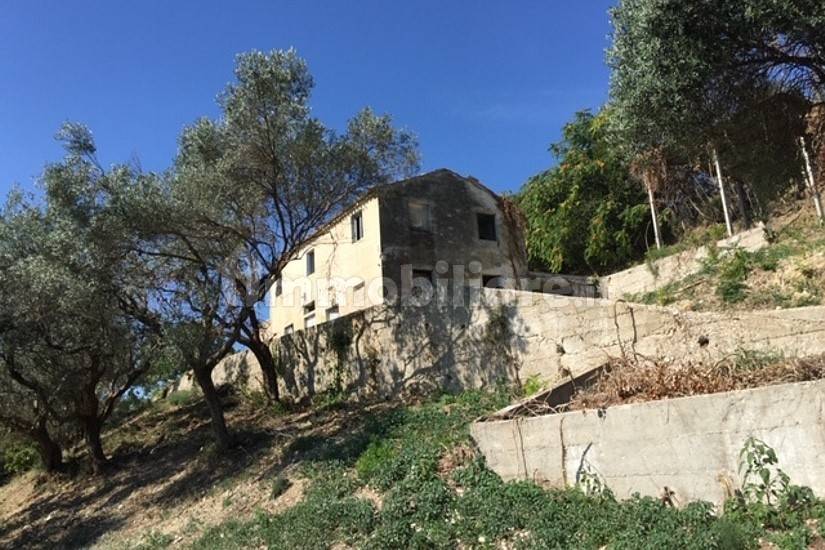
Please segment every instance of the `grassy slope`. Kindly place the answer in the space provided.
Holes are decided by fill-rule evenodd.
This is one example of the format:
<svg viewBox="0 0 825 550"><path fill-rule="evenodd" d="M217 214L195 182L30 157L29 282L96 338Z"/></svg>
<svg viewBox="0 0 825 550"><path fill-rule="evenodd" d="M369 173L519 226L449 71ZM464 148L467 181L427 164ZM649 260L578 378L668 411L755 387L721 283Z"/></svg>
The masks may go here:
<svg viewBox="0 0 825 550"><path fill-rule="evenodd" d="M685 309L698 310L716 310L733 309L738 310L798 307L825 304L825 229L819 226L811 209L803 209L797 215L779 221L775 237L769 246L757 252L738 251L734 254L722 257L711 255L701 272L670 284L660 290L627 298L642 303L665 305L673 304Z"/></svg>
<svg viewBox="0 0 825 550"><path fill-rule="evenodd" d="M228 457L215 457L209 450L204 413L200 405L170 406L144 414L108 439L118 441L118 473L106 481L46 481L35 488L31 474L0 489L0 502L4 502L0 546L38 545L64 547L95 545L107 548L322 548L468 547L603 548L756 548L766 538L790 549L815 540L825 506L804 500L774 508L753 505L727 511L720 519L712 514L709 504L695 503L677 511L656 499L641 498L619 503L599 489L598 479L589 479L588 489L545 490L530 482L504 483L487 469L470 444L467 425L473 418L504 405L510 395L471 392L456 396L445 396L413 406L332 407L301 414L269 415L242 404L231 409L230 422L244 426L243 447Z"/></svg>

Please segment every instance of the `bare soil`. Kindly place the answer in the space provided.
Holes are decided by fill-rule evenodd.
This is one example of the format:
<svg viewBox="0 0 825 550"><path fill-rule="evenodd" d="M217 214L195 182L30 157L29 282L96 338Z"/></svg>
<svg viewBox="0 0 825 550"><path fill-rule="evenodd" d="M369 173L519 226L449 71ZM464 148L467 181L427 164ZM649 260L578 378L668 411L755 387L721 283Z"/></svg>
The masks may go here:
<svg viewBox="0 0 825 550"><path fill-rule="evenodd" d="M239 445L224 456L213 452L208 413L202 403L176 407L164 402L139 415L105 437L112 460L107 474L94 477L82 471L79 460L71 466L75 473L52 476L33 472L13 479L0 487L0 548L131 548L150 537L161 537L172 542L174 547L193 541L207 528L232 518L247 517L259 509L271 512L281 511L301 501L306 483L297 469L309 441L332 440L343 437L372 413L390 406L385 404L368 407L347 407L324 411L278 414L228 398L227 403L227 421L237 437ZM289 484L285 490L273 493L273 484L277 478L286 478Z"/></svg>

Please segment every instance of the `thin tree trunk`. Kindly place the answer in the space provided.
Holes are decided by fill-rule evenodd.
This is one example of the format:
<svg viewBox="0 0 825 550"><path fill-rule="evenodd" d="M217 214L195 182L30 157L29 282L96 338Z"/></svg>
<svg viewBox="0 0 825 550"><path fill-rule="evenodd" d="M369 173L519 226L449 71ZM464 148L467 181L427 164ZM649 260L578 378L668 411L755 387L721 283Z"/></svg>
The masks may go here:
<svg viewBox="0 0 825 550"><path fill-rule="evenodd" d="M38 453L45 471L51 473L63 470L62 450L59 444L53 440L48 431L45 420L42 420L31 434L37 445Z"/></svg>
<svg viewBox="0 0 825 550"><path fill-rule="evenodd" d="M733 230L728 208L728 207L721 167L715 147L712 151L713 160L715 167L720 193L726 225L727 233L729 237L733 236Z"/></svg>
<svg viewBox="0 0 825 550"><path fill-rule="evenodd" d="M211 369L205 368L198 368L194 370L195 378L201 389L210 412L211 424L218 448L222 451L227 450L233 446L233 442L226 425L222 403L211 377Z"/></svg>
<svg viewBox="0 0 825 550"><path fill-rule="evenodd" d="M812 195L818 217L820 222L825 221L825 215L823 212L823 208L820 195L815 183L813 172L804 137L800 137L799 139L805 165L805 169L807 177L807 185Z"/></svg>
<svg viewBox="0 0 825 550"><path fill-rule="evenodd" d="M749 229L753 223L752 217L747 207L748 200L747 199L747 194L743 184L735 179L733 185L737 200L737 204L743 223L745 229Z"/></svg>
<svg viewBox="0 0 825 550"><path fill-rule="evenodd" d="M84 434L84 439L89 457L91 466L94 473L101 473L107 464L108 460L103 450L101 438L101 434L102 422L95 416L93 417L86 417L82 418L82 427Z"/></svg>
<svg viewBox="0 0 825 550"><path fill-rule="evenodd" d="M657 249L661 249L662 245L661 241L659 224L658 219L653 190L650 186L647 186L650 207L654 231L655 240Z"/></svg>
<svg viewBox="0 0 825 550"><path fill-rule="evenodd" d="M263 379L264 390L269 398L275 402L280 402L280 396L277 373L274 359L268 345L260 340L250 340L246 345L252 352L259 364Z"/></svg>

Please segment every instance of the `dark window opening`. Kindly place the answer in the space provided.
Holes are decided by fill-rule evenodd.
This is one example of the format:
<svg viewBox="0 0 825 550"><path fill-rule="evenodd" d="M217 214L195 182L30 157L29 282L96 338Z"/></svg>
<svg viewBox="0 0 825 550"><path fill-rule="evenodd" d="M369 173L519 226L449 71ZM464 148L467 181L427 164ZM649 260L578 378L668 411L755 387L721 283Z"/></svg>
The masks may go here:
<svg viewBox="0 0 825 550"><path fill-rule="evenodd" d="M498 275L482 275L482 286L485 288L496 288L498 289L503 288L503 278Z"/></svg>
<svg viewBox="0 0 825 550"><path fill-rule="evenodd" d="M478 236L480 240L497 241L496 228L496 222L495 215L489 214L477 213Z"/></svg>
<svg viewBox="0 0 825 550"><path fill-rule="evenodd" d="M433 270L416 269L412 269L412 280L411 295L415 298L421 298L432 292L433 286Z"/></svg>
<svg viewBox="0 0 825 550"><path fill-rule="evenodd" d="M339 318L340 315L339 310L339 306L335 305L327 309L327 319L329 320L333 320Z"/></svg>
<svg viewBox="0 0 825 550"><path fill-rule="evenodd" d="M361 210L351 216L351 220L352 240L354 242L358 241L363 238L364 233L363 222L363 216Z"/></svg>
<svg viewBox="0 0 825 550"><path fill-rule="evenodd" d="M276 297L281 295L283 290L283 286L282 281L283 280L279 279L275 282L275 288L274 292Z"/></svg>
<svg viewBox="0 0 825 550"><path fill-rule="evenodd" d="M315 309L315 303L316 302L312 301L303 306L303 310L304 314L308 314L314 311Z"/></svg>
<svg viewBox="0 0 825 550"><path fill-rule="evenodd" d="M307 276L315 272L315 254L314 250L307 252L306 259L306 268Z"/></svg>
<svg viewBox="0 0 825 550"><path fill-rule="evenodd" d="M432 224L430 206L426 202L412 201L409 204L410 227L414 230L428 232L432 230Z"/></svg>
<svg viewBox="0 0 825 550"><path fill-rule="evenodd" d="M432 283L433 278L433 274L432 270L416 269L412 269L412 278L414 283L418 279L425 279L429 282Z"/></svg>

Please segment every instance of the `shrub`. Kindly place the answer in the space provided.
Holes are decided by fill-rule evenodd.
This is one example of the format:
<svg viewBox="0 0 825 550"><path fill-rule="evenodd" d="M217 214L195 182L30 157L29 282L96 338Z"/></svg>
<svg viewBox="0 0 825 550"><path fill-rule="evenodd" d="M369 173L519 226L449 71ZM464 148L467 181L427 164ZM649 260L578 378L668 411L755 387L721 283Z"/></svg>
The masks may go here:
<svg viewBox="0 0 825 550"><path fill-rule="evenodd" d="M356 461L355 466L356 471L361 478L367 481L378 476L385 471L392 460L396 458L397 452L391 443L386 441L373 441Z"/></svg>
<svg viewBox="0 0 825 550"><path fill-rule="evenodd" d="M172 393L167 396L167 399L169 403L175 406L185 406L194 403L198 397L196 393L192 390L180 390Z"/></svg>
<svg viewBox="0 0 825 550"><path fill-rule="evenodd" d="M717 293L724 302L731 303L741 302L746 296L747 286L745 282L752 268L751 254L741 249L738 249L725 260L721 266L719 274L719 281L717 289Z"/></svg>
<svg viewBox="0 0 825 550"><path fill-rule="evenodd" d="M290 481L286 478L282 476L276 476L272 481L270 496L270 498L274 500L281 496L291 485Z"/></svg>
<svg viewBox="0 0 825 550"><path fill-rule="evenodd" d="M3 449L2 458L0 465L4 471L10 475L16 475L32 469L39 464L39 457L37 451L33 446L19 442L13 442Z"/></svg>

